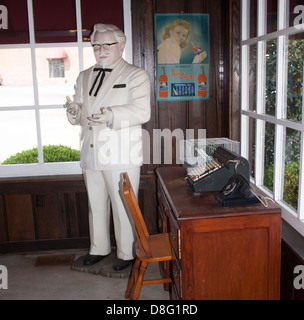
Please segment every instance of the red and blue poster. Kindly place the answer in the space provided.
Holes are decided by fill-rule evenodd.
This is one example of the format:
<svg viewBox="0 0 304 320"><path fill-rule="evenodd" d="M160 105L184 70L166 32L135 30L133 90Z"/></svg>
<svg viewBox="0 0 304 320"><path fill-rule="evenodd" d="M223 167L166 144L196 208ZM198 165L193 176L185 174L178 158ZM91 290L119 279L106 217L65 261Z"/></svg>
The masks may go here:
<svg viewBox="0 0 304 320"><path fill-rule="evenodd" d="M209 60L210 56L209 49L209 14L155 14L156 61L157 101L192 100L208 100L210 87L209 74Z"/></svg>

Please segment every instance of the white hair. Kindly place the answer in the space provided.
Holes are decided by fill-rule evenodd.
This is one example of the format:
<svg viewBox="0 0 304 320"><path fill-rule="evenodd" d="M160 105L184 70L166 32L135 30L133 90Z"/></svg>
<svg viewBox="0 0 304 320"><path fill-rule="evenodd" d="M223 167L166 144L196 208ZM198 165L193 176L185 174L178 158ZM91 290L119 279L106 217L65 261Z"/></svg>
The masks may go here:
<svg viewBox="0 0 304 320"><path fill-rule="evenodd" d="M126 37L122 30L120 30L117 26L110 24L95 24L93 30L90 37L91 39L91 44L93 44L95 35L96 32L100 32L111 31L114 33L116 40L120 43L126 43Z"/></svg>

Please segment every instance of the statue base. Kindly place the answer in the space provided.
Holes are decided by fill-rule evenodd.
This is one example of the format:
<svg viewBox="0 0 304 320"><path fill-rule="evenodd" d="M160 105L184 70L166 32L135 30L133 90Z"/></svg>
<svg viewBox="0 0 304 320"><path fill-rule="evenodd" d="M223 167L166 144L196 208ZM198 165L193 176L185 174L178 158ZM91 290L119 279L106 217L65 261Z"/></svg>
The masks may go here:
<svg viewBox="0 0 304 320"><path fill-rule="evenodd" d="M102 260L90 266L84 266L83 261L85 256L82 256L72 263L71 268L73 270L81 272L85 272L102 276L116 278L128 278L132 269L132 265L131 265L126 268L122 270L117 271L113 270L113 265L117 259L116 250L112 250L111 254L106 257Z"/></svg>

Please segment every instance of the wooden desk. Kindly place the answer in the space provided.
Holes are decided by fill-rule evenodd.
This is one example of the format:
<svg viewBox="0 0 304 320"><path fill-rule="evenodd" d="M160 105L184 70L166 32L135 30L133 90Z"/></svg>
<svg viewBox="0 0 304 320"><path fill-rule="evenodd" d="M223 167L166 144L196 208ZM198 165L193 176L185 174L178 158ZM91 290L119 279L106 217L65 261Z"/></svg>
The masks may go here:
<svg viewBox="0 0 304 320"><path fill-rule="evenodd" d="M270 201L267 209L261 204L252 206L228 208L223 208L215 198L215 192L209 192L199 196L193 196L192 191L184 179L186 172L183 167L163 167L157 169L159 212L159 224L164 232L170 232L173 251L176 259L170 267L174 281L171 288L171 299L279 299L280 283L281 216L281 209Z"/></svg>

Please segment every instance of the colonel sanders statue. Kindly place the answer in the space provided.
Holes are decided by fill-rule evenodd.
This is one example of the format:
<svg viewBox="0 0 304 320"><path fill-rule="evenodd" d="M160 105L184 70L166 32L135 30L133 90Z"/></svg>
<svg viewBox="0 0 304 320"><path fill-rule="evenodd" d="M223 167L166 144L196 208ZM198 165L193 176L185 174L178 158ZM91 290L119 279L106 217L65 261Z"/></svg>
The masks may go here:
<svg viewBox="0 0 304 320"><path fill-rule="evenodd" d="M121 270L130 265L134 259L133 253L134 231L119 194L119 180L122 172L127 172L131 181L134 191L138 193L140 174L140 167L143 161L142 148L142 134L141 125L150 120L150 82L147 73L142 69L127 63L122 57L125 46L126 38L123 32L113 25L95 24L91 38L91 42L96 60L96 64L90 68L80 73L76 82L73 102L68 96L65 106L68 119L72 125L81 125L80 142L80 153L81 165L88 195L89 205L90 252L84 259L84 265L91 265L101 260L111 252L110 233L110 216L112 207L114 230L117 249L117 259L113 266L114 270Z"/></svg>

